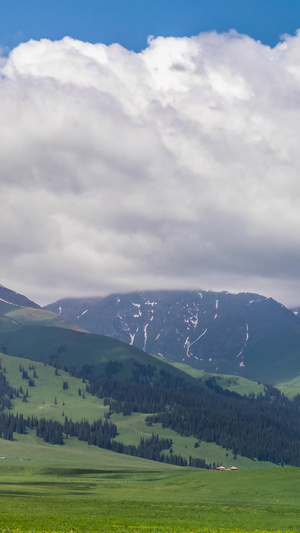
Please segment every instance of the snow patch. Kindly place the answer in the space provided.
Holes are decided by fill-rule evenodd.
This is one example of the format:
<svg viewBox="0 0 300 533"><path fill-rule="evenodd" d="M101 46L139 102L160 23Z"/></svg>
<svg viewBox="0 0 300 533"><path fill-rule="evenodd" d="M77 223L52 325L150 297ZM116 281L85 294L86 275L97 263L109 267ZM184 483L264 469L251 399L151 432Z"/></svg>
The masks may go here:
<svg viewBox="0 0 300 533"><path fill-rule="evenodd" d="M135 339L135 337L139 329L139 328L138 326L134 334L131 334L129 331L130 341L130 345L133 345L133 343Z"/></svg>
<svg viewBox="0 0 300 533"><path fill-rule="evenodd" d="M163 330L163 328L158 334L155 339L155 341L158 340Z"/></svg>
<svg viewBox="0 0 300 533"><path fill-rule="evenodd" d="M198 340L206 334L207 331L207 327L204 332L200 335L192 342L189 341L189 335L186 339L184 344L184 348L186 348L186 353L187 357L190 357L192 355L189 352L191 346L195 344Z"/></svg>
<svg viewBox="0 0 300 533"><path fill-rule="evenodd" d="M192 316L190 319L190 321L196 330L198 323L198 312L197 314Z"/></svg>
<svg viewBox="0 0 300 533"><path fill-rule="evenodd" d="M78 319L86 313L87 313L88 309L87 309L80 314L82 315L77 316L77 320Z"/></svg>
<svg viewBox="0 0 300 533"><path fill-rule="evenodd" d="M15 304L14 304L11 302L5 300L1 298L0 299L0 300L10 305L17 305ZM24 306L19 306L19 305L17 306L22 307Z"/></svg>
<svg viewBox="0 0 300 533"><path fill-rule="evenodd" d="M132 303L132 305L138 308L138 314L132 316L135 318L139 318L138 317L142 316L141 309L140 310L141 304L136 303Z"/></svg>
<svg viewBox="0 0 300 533"><path fill-rule="evenodd" d="M239 358L242 354L245 349L246 346L249 339L249 327L247 322L246 325L246 335L245 342L243 347L236 357L237 358Z"/></svg>
<svg viewBox="0 0 300 533"><path fill-rule="evenodd" d="M144 342L143 351L146 351L147 337L147 329L149 325L150 324L146 324L143 328L144 332Z"/></svg>

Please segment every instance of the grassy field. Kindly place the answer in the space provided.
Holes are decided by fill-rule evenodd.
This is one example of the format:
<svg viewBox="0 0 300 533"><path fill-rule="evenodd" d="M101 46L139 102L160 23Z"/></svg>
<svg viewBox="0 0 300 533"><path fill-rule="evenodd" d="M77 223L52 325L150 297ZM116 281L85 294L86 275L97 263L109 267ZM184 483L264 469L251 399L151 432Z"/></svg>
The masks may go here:
<svg viewBox="0 0 300 533"><path fill-rule="evenodd" d="M5 443L8 458L0 463L0 531L37 532L132 532L181 533L188 532L241 533L279 531L300 531L300 469L286 468L220 472L174 467L100 450L80 443L75 446L70 442L63 449L35 443L36 451L31 461L20 460L13 452L14 445L24 452L25 448L18 443Z"/></svg>
<svg viewBox="0 0 300 533"><path fill-rule="evenodd" d="M203 457L209 462L221 462L227 467L235 464L240 470L221 472L176 467L103 450L69 438L63 446L52 446L37 438L33 430L27 435L15 435L15 441L0 440L0 465L0 533L39 533L103 532L134 533L254 533L291 531L300 532L300 470L295 468L251 468L267 466L238 456L235 462L231 453L213 444L202 443L195 449L196 439L182 437L156 423L153 427L146 426L144 414L136 413L131 416L113 415L112 420L117 423L119 431L118 439L126 443L137 443L140 437L156 433L174 438L173 452L187 456L191 453ZM106 411L102 402L85 393L85 399L78 395L78 387L84 388L82 381L62 372L57 377L53 368L43 364L2 355L1 359L8 381L15 386L27 387L19 369L21 363L27 370L32 364L37 375L36 386L29 388L29 401L25 403L20 400L15 401L14 411L60 419L63 412L74 420L83 418L96 419ZM69 389L63 390L63 381L68 381Z"/></svg>

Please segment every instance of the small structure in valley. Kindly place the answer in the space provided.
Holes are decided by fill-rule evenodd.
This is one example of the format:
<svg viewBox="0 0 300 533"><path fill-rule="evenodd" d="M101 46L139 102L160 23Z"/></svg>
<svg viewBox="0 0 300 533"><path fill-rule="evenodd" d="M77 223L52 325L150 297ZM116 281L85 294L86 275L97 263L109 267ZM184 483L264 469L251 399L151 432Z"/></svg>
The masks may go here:
<svg viewBox="0 0 300 533"><path fill-rule="evenodd" d="M223 466L219 466L215 468L215 470L224 471L231 471L238 470L238 468L234 466L230 467L231 468L226 468Z"/></svg>

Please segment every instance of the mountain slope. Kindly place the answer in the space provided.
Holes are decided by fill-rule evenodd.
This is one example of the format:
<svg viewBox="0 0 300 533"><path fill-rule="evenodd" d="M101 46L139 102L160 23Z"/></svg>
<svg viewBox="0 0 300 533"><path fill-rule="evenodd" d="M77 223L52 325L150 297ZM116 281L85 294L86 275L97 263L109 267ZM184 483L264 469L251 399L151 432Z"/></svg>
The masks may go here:
<svg viewBox="0 0 300 533"><path fill-rule="evenodd" d="M62 300L45 307L48 309L92 332L102 334L122 341L146 351L188 364L205 371L239 375L254 380L273 382L283 378L293 378L300 370L300 320L295 314L273 299L252 293L231 294L227 292L197 291L147 291L127 294L111 295L105 298Z"/></svg>
<svg viewBox="0 0 300 533"><path fill-rule="evenodd" d="M0 284L0 314L6 312L10 311L17 308L30 307L30 308L41 309L39 305L34 302L30 300L25 296L18 293L7 288Z"/></svg>
<svg viewBox="0 0 300 533"><path fill-rule="evenodd" d="M3 317L4 316L12 321L21 325L31 325L53 327L59 327L68 329L72 329L78 331L82 331L87 332L78 325L70 322L54 313L50 311L28 307L23 308L15 308L9 312L4 313Z"/></svg>
<svg viewBox="0 0 300 533"><path fill-rule="evenodd" d="M4 318L0 322L0 352L14 356L26 358L47 363L64 368L79 370L84 370L88 374L105 377L114 377L118 379L128 379L141 373L145 380L148 374L155 381L161 371L167 372L174 376L180 377L196 385L200 385L200 381L192 377L147 353L114 339L99 335L81 332L66 328L28 325L24 326Z"/></svg>
<svg viewBox="0 0 300 533"><path fill-rule="evenodd" d="M181 370L170 368L168 363L161 361L137 348L105 336L91 334L78 325L71 322L49 310L42 309L25 297L1 286L0 294L4 297L0 301L0 352L11 355L28 358L58 366L79 371L84 367L88 373L92 373L94 376L113 377L120 379L127 379L142 372L144 381L150 374L154 380L158 377L161 370L182 378L186 381L187 375ZM189 376L189 382L199 385L199 380Z"/></svg>
<svg viewBox="0 0 300 533"><path fill-rule="evenodd" d="M8 328L8 320L12 323L24 325L39 325L53 327L59 327L84 331L81 327L70 322L50 311L44 310L37 304L33 302L23 295L21 295L1 285L0 286L0 315L3 327L6 320L6 325Z"/></svg>

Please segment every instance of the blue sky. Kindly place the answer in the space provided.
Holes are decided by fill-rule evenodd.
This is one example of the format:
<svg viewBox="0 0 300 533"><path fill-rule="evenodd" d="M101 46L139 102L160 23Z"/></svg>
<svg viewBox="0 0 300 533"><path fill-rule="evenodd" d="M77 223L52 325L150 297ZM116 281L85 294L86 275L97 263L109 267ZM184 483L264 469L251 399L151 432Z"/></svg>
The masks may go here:
<svg viewBox="0 0 300 533"><path fill-rule="evenodd" d="M100 42L107 44L117 42L129 49L139 51L147 46L147 36L189 36L212 30L222 32L234 29L266 44L272 46L276 45L281 35L287 33L293 35L300 25L300 4L299 0L151 0L11 0L3 1L1 6L0 29L0 44L12 50L17 44L33 39L47 38L51 40L59 40L67 35L80 40L93 43Z"/></svg>

